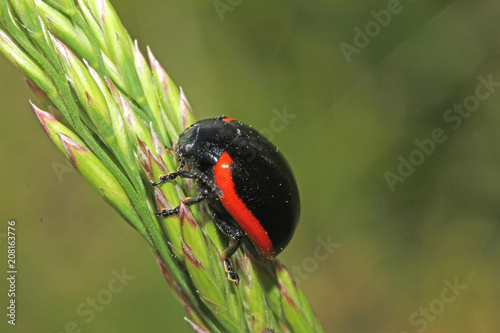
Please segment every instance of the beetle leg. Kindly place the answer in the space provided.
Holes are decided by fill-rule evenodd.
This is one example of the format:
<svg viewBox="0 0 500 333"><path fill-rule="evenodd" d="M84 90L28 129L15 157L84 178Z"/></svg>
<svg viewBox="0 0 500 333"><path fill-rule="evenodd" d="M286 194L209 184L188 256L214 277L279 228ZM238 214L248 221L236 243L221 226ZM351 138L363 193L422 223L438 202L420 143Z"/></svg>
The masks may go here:
<svg viewBox="0 0 500 333"><path fill-rule="evenodd" d="M243 233L238 229L217 217L217 215L213 214L216 221L219 227L223 233L230 237L230 243L228 247L224 250L222 254L222 258L224 263L224 268L227 274L228 278L232 281L237 285L239 284L239 276L235 271L229 259L237 250L241 244Z"/></svg>
<svg viewBox="0 0 500 333"><path fill-rule="evenodd" d="M239 278L238 274L234 271L233 267L230 261L226 258L224 261L224 268L227 274L229 280L233 281L236 285L237 287L239 284Z"/></svg>
<svg viewBox="0 0 500 333"><path fill-rule="evenodd" d="M178 172L172 172L168 174L160 176L160 180L152 183L152 186L157 186L166 182L170 180L172 180L178 177Z"/></svg>
<svg viewBox="0 0 500 333"><path fill-rule="evenodd" d="M199 203L205 200L206 199L206 195L201 195L203 196L193 197L188 197L182 200L186 206L191 206L191 205Z"/></svg>
<svg viewBox="0 0 500 333"><path fill-rule="evenodd" d="M206 195L201 195L203 196L193 197L187 197L182 200L183 202L186 206L190 206L201 202L205 200L206 199ZM161 216L166 217L176 214L178 214L180 210L180 206L178 206L172 209L165 209L160 212L155 212L156 217L157 216Z"/></svg>
<svg viewBox="0 0 500 333"><path fill-rule="evenodd" d="M171 180L177 179L175 178L179 177L184 178L199 179L200 177L199 175L189 172L183 170L184 167L186 162L187 161L183 160L182 161L177 170L174 172L168 173L170 174L160 176L160 180L156 182L152 183L152 186L156 186Z"/></svg>
<svg viewBox="0 0 500 333"><path fill-rule="evenodd" d="M227 274L228 278L232 281L237 285L239 284L239 278L238 274L234 271L233 267L229 259L237 250L241 244L242 235L240 231L237 236L231 236L236 238L231 238L230 243L230 245L224 250L222 254L222 258L224 259L224 267Z"/></svg>
<svg viewBox="0 0 500 333"><path fill-rule="evenodd" d="M198 171L195 178L202 183L203 183L206 185L214 192L219 196L222 196L222 191L216 185L214 181L209 178L206 174L199 172Z"/></svg>

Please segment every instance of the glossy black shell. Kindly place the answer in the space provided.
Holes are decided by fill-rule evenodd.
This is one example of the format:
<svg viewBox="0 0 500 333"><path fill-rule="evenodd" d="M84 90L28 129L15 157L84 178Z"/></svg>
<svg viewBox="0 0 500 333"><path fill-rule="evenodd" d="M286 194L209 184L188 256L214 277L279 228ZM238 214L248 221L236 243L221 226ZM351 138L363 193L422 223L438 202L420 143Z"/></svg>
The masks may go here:
<svg viewBox="0 0 500 333"><path fill-rule="evenodd" d="M236 192L246 206L253 214L267 233L273 245L275 255L279 254L286 246L291 239L298 222L300 211L300 202L298 188L290 166L277 147L255 129L239 121L221 117L196 122L181 134L174 150L178 158L187 160L195 172L205 174L213 183L214 175L214 167L223 153L227 152L234 162L232 173L234 185ZM212 212L225 221L245 232L225 209L214 191L199 182L199 190L209 189L208 205ZM259 257L260 250L255 248L255 244L251 244L255 253Z"/></svg>

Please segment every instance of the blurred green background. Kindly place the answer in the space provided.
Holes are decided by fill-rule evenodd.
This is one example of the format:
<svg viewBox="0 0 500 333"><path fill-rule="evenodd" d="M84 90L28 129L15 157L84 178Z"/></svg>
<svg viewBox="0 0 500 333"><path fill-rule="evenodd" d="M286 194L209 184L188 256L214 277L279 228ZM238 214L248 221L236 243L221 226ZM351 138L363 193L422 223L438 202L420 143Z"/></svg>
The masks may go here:
<svg viewBox="0 0 500 333"><path fill-rule="evenodd" d="M218 12L213 1L120 0L112 2L133 38L137 38L143 51L148 44L177 84L183 87L199 119L225 114L271 132L273 142L282 149L294 168L302 196L302 218L294 239L280 258L300 280L300 284L327 332L500 332L500 204L500 84L482 85L478 77L500 83L500 4L495 1L367 1L251 1L221 0L228 10ZM71 170L62 156L45 135L29 107L30 92L20 74L4 58L0 59L1 140L0 245L2 259L7 257L5 235L9 218L17 222L18 275L17 324L14 329L6 324L6 279L0 281L2 308L1 332L72 332L72 320L84 332L190 332L183 307L172 296L146 243ZM77 309L89 310L88 299L103 296L114 273L123 271L134 278L94 316L77 314ZM328 240L337 244L328 255L315 249ZM443 129L442 143L429 144L435 129ZM402 159L416 163L415 170L399 167ZM463 117L452 109L465 102L474 113L462 108ZM274 120L284 109L290 116L283 121ZM342 50L348 43L352 52L347 57ZM366 27L372 37L359 35ZM425 145L420 149L415 140Z"/></svg>

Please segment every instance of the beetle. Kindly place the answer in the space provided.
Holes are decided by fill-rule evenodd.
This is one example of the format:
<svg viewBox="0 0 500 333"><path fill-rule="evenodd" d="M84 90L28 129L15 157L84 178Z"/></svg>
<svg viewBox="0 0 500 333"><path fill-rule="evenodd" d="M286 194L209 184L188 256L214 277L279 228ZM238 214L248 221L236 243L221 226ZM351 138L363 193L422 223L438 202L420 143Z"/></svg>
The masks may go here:
<svg viewBox="0 0 500 333"><path fill-rule="evenodd" d="M155 186L179 177L195 179L198 196L185 198L183 201L187 206L206 201L212 218L221 231L229 237L229 245L221 255L228 278L238 284L239 276L234 270L229 259L243 243L258 260L268 261L273 260L289 244L298 223L300 212L300 201L298 188L291 168L287 161L276 146L260 133L251 127L235 119L224 116L196 121L181 133L173 148L165 147L169 152L174 154L179 163L177 170L161 177L159 181L151 184ZM165 209L154 214L165 217L179 213L179 206L172 209Z"/></svg>

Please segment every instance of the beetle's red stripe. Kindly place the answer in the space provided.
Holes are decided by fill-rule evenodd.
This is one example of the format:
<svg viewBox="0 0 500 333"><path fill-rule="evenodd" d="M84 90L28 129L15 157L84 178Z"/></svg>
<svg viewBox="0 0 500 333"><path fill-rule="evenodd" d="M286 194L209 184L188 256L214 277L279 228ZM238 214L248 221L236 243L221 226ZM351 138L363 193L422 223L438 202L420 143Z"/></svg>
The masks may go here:
<svg viewBox="0 0 500 333"><path fill-rule="evenodd" d="M237 119L227 117L223 119L225 122L229 122Z"/></svg>
<svg viewBox="0 0 500 333"><path fill-rule="evenodd" d="M271 258L275 252L271 241L267 233L262 226L259 221L248 208L236 192L234 182L232 178L232 167L234 162L228 153L224 152L219 159L217 163L214 167L214 176L217 187L221 189L222 193L219 197L224 207L233 217L264 257Z"/></svg>

